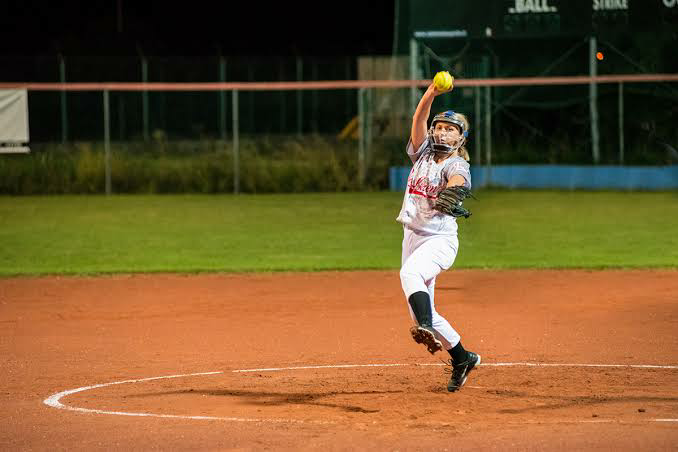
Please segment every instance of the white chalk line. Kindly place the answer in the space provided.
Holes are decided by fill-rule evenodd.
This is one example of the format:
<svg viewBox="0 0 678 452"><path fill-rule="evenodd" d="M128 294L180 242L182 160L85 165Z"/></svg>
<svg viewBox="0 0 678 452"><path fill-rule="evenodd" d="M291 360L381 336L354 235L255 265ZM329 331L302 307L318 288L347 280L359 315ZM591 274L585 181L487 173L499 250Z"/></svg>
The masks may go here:
<svg viewBox="0 0 678 452"><path fill-rule="evenodd" d="M613 368L673 369L678 369L678 365L655 365L611 364L588 364L566 363L540 363L518 362L500 362L498 363L481 363L479 367L514 367L518 366L535 367L588 367ZM417 366L445 366L445 363L418 363L416 364L359 364L337 365L299 366L290 367L246 369L233 370L234 373L257 372L269 372L287 370L324 369L341 368L380 367Z"/></svg>
<svg viewBox="0 0 678 452"><path fill-rule="evenodd" d="M205 416L176 415L152 413L111 411L76 407L62 404L60 401L63 397L85 391L104 387L123 384L144 382L156 380L209 375L223 374L225 371L215 371L211 372L206 372L153 377L120 381L93 385L64 391L54 394L43 401L44 404L55 408L73 411L97 414L104 414L124 416L167 418L201 420L214 420L244 422L296 423L333 424L334 422L326 421L306 420L284 419L264 419L248 418Z"/></svg>
<svg viewBox="0 0 678 452"><path fill-rule="evenodd" d="M327 365L305 366L284 367L278 368L263 368L249 369L233 370L232 373L261 372L267 372L287 370L297 370L320 369L349 368L374 367L390 367L415 366L420 364L348 364L346 365Z"/></svg>
<svg viewBox="0 0 678 452"><path fill-rule="evenodd" d="M252 422L334 424L336 422L329 421L286 419L267 419L228 417L177 415L137 412L110 411L70 406L61 403L62 398L72 394L109 386L144 382L165 379L222 374L225 371L213 371L196 373L152 377L119 381L92 385L68 390L53 394L44 400L43 403L54 408L87 413L139 417L148 417L182 419L199 420L213 420L243 422ZM379 367L434 366L443 366L445 363L424 363L418 364L396 363L394 364L357 364L301 366L232 370L231 373L262 372L267 372L288 370L329 369ZM483 363L479 366L498 367L525 366L534 367L586 367L609 368L678 369L678 366L666 365L638 365L604 364L547 363L526 363L520 362L508 363ZM592 423L607 423L624 421L602 420L584 420L562 421L557 422ZM649 419L646 421L657 422L678 422L678 419L664 418L660 419ZM531 421L525 421L520 423L531 423Z"/></svg>
<svg viewBox="0 0 678 452"><path fill-rule="evenodd" d="M508 366L547 367L586 367L609 368L630 368L653 369L678 369L678 365L644 365L622 364L590 364L568 363L540 363L518 362L508 362L506 363L481 363L480 366L492 366L497 367ZM444 364L418 364L421 365L446 365Z"/></svg>

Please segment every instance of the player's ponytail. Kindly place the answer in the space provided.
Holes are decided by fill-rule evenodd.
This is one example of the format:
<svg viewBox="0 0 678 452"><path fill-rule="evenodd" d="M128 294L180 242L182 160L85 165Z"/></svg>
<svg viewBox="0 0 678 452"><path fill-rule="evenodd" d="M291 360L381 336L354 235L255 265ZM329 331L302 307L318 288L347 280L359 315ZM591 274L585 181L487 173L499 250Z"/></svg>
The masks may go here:
<svg viewBox="0 0 678 452"><path fill-rule="evenodd" d="M468 162L470 161L470 156L468 150L463 146L457 151L457 155L463 158Z"/></svg>
<svg viewBox="0 0 678 452"><path fill-rule="evenodd" d="M457 151L457 155L463 158L468 162L470 161L470 155L468 151L465 146L466 145L462 145ZM470 126L468 118L463 114L461 113L457 113L457 116L464 124L466 132L470 130Z"/></svg>

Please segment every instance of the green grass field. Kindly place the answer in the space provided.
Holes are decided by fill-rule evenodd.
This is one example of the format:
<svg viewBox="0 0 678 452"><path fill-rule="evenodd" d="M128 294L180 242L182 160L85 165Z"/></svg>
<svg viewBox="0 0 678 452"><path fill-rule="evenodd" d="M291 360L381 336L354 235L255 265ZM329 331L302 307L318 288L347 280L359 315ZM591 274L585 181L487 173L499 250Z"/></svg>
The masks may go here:
<svg viewBox="0 0 678 452"><path fill-rule="evenodd" d="M400 267L401 226L394 221L403 198L401 193L369 193L259 195L111 196L0 197L0 275L67 274L87 274L127 272L272 271L340 269L394 269ZM470 200L466 204L474 214L469 220L460 220L460 249L455 268L539 268L678 267L678 193L555 192L549 191L484 191L477 192L478 201Z"/></svg>

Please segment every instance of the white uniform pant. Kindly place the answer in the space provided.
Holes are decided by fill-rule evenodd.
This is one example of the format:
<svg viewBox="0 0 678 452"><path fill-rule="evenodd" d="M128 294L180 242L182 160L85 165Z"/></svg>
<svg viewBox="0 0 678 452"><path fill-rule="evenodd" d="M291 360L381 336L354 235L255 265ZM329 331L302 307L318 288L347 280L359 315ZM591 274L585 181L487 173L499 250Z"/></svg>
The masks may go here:
<svg viewBox="0 0 678 452"><path fill-rule="evenodd" d="M401 284L407 300L413 293L421 291L429 293L432 313L432 324L436 338L441 341L445 349L449 350L460 342L460 336L450 325L447 320L437 313L435 309L434 298L435 278L440 272L451 267L456 257L458 248L458 240L456 235L438 235L421 233L405 227L402 248L402 266L400 272ZM408 302L408 308L412 319L417 324L417 320Z"/></svg>

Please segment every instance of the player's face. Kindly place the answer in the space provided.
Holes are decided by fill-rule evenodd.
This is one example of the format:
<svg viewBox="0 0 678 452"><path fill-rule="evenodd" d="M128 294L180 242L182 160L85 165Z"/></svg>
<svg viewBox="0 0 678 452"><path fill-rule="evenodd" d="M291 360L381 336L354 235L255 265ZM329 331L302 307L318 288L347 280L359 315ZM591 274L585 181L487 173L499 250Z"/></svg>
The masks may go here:
<svg viewBox="0 0 678 452"><path fill-rule="evenodd" d="M434 129L434 134L437 136L441 143L453 146L457 144L461 138L460 130L457 125L441 122L437 122Z"/></svg>

